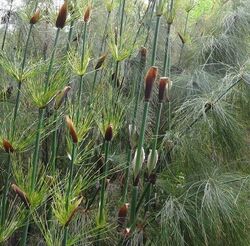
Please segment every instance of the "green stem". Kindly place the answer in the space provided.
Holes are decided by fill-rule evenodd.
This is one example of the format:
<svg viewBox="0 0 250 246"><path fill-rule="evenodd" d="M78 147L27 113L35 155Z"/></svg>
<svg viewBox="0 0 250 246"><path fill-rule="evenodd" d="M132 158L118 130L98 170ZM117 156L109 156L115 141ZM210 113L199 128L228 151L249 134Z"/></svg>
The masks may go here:
<svg viewBox="0 0 250 246"><path fill-rule="evenodd" d="M155 30L154 36L153 47L152 57L151 62L151 66L155 65L156 53L157 49L157 45L158 41L159 31L161 16L157 16L157 18Z"/></svg>
<svg viewBox="0 0 250 246"><path fill-rule="evenodd" d="M119 43L121 47L121 40L123 29L124 15L125 6L126 0L123 0L122 5L121 14L120 29L119 35L120 37L120 42Z"/></svg>
<svg viewBox="0 0 250 246"><path fill-rule="evenodd" d="M11 155L12 154L8 153L7 164L7 173L5 177L6 177L5 182L3 193L2 201L1 206L2 206L1 209L1 227L3 227L5 223L7 207L7 199L9 188L10 181L11 169Z"/></svg>
<svg viewBox="0 0 250 246"><path fill-rule="evenodd" d="M54 114L53 120L54 128L55 129L52 135L52 146L51 163L52 175L55 175L56 165L57 146L57 133L58 135L57 126L57 118L58 114L57 113L57 109L56 111L55 109Z"/></svg>
<svg viewBox="0 0 250 246"><path fill-rule="evenodd" d="M4 50L5 42L6 38L9 25L9 22L10 16L8 16L7 19L6 23L5 28L3 39L1 49ZM13 4L13 0L10 1L10 6L9 13L11 14Z"/></svg>
<svg viewBox="0 0 250 246"><path fill-rule="evenodd" d="M170 45L169 47L170 40L171 24L168 24L167 29L167 34L165 48L164 64L163 71L163 75L166 76L167 76L167 73L169 65L169 51L170 47L169 49Z"/></svg>
<svg viewBox="0 0 250 246"><path fill-rule="evenodd" d="M183 32L185 38L186 35L187 29L188 20L189 18L189 13L191 12L187 12L185 23L184 30L184 34ZM185 45L186 44L182 43L180 54L178 63L178 67L180 65L183 53L183 50Z"/></svg>
<svg viewBox="0 0 250 246"><path fill-rule="evenodd" d="M104 144L105 146L105 152L104 169L103 177L101 181L101 190L99 206L98 221L99 225L103 225L105 222L105 213L104 215L105 207L105 197L106 183L108 172L108 162L109 146L109 142L107 141L106 140Z"/></svg>
<svg viewBox="0 0 250 246"><path fill-rule="evenodd" d="M136 168L138 171L140 164L141 160L141 156L142 148L144 143L145 129L147 118L148 113L149 103L147 100L145 103L144 101L144 105L143 118L140 132L139 145L138 143L137 154L135 166L135 170Z"/></svg>
<svg viewBox="0 0 250 246"><path fill-rule="evenodd" d="M18 112L20 101L20 97L21 91L22 81L18 81L18 85L17 96L15 101L15 105L13 118L12 123L12 134L11 132L12 137L14 136L15 132L15 124ZM28 35L26 41L24 52L24 54L21 66L21 74L23 73L26 61L27 55L28 46L33 26L31 23L28 33Z"/></svg>
<svg viewBox="0 0 250 246"><path fill-rule="evenodd" d="M155 134L152 146L152 160L154 160L157 148L158 137L159 133L160 124L161 114L163 105L162 101L159 105L157 113L156 120ZM149 206L149 202L151 194L152 186L152 185L149 181L149 188L146 194L145 205L145 214L147 213ZM149 176L151 173L148 173ZM151 172L151 170L149 171Z"/></svg>
<svg viewBox="0 0 250 246"><path fill-rule="evenodd" d="M133 186L132 191L131 205L130 214L130 229L132 229L133 231L136 221L136 206L138 195L138 186L136 185L137 186Z"/></svg>
<svg viewBox="0 0 250 246"><path fill-rule="evenodd" d="M31 192L33 192L35 188L36 181L37 175L37 171L39 155L40 145L41 133L43 125L44 116L45 114L45 110L43 109L39 109L38 122L37 130L36 135L35 146L32 163L32 168L31 185Z"/></svg>
<svg viewBox="0 0 250 246"><path fill-rule="evenodd" d="M141 128L139 142L137 150L137 154L135 164L135 169L137 172L140 170L141 160L142 162L141 157L142 149L144 141L145 129L147 118L148 110L149 106L149 102L147 101L144 102L144 107L142 123ZM131 210L133 207L133 209L130 215L130 224L131 226L134 225L136 219L135 216L135 211L137 200L138 193L139 192L135 191L135 185L133 188L133 193L131 201ZM138 177L134 177L135 179ZM138 175L138 173L135 174Z"/></svg>
<svg viewBox="0 0 250 246"><path fill-rule="evenodd" d="M125 176L125 181L123 194L122 203L125 203L127 198L128 187L129 181L129 175L130 165L132 158L132 152L133 152L131 148L130 149L129 145L128 143L128 146L127 155L128 153L127 162Z"/></svg>
<svg viewBox="0 0 250 246"><path fill-rule="evenodd" d="M27 244L27 238L29 226L31 214L30 209L28 212L26 221L24 227L23 234L22 232L21 246L26 246Z"/></svg>
<svg viewBox="0 0 250 246"><path fill-rule="evenodd" d="M60 32L60 28L57 28L57 30L53 48L52 54L51 56L48 70L45 82L45 92L49 91L48 90L50 79L50 77L52 73L52 69L54 61L54 59L56 48L58 41Z"/></svg>
<svg viewBox="0 0 250 246"><path fill-rule="evenodd" d="M68 40L66 48L66 53L69 51L70 45L71 40L73 31L74 24L74 20L73 19L70 23L70 27L68 36Z"/></svg>
<svg viewBox="0 0 250 246"><path fill-rule="evenodd" d="M72 190L72 186L74 170L74 165L75 157L77 153L77 144L75 144L73 143L70 166L69 173L68 185L67 187L66 194L65 207L68 212L69 204L69 198L71 194ZM68 232L68 228L66 225L64 228L64 235L62 243L62 246L66 246L67 244Z"/></svg>

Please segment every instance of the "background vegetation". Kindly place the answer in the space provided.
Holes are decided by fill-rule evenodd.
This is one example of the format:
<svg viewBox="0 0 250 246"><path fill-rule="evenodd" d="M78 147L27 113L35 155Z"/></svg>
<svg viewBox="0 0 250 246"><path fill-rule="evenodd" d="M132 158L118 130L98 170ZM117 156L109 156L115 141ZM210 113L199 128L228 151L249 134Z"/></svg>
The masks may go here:
<svg viewBox="0 0 250 246"><path fill-rule="evenodd" d="M249 245L250 213L249 205L250 143L249 125L250 109L250 0L244 0L205 0L152 0L147 2L138 0L69 0L57 9L52 1L30 0L17 9L11 0L9 8L2 17L0 64L1 77L0 92L0 136L2 141L0 156L0 244L7 245L175 245L242 246Z"/></svg>

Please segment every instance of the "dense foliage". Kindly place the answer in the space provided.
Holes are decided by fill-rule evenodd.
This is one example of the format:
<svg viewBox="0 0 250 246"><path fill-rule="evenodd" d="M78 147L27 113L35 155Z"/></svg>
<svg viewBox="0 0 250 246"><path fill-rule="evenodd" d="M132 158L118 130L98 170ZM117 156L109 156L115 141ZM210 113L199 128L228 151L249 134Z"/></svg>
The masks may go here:
<svg viewBox="0 0 250 246"><path fill-rule="evenodd" d="M1 79L0 90L0 135L2 143L0 153L0 245L132 245L249 246L250 212L249 200L250 150L250 57L250 0L244 0L196 0L103 0L67 0L57 9L51 1L30 0L18 9L10 0L10 8L2 18L0 62Z"/></svg>

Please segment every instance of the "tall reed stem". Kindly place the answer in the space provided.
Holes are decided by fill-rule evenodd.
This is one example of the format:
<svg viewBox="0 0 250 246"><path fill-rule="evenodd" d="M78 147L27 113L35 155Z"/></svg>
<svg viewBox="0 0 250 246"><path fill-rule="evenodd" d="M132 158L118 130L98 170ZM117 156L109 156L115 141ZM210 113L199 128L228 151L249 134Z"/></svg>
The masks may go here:
<svg viewBox="0 0 250 246"><path fill-rule="evenodd" d="M6 24L5 27L3 39L1 49L4 50L5 43L8 29L9 25L9 21L13 5L13 0L10 0L10 8L7 15L8 15L7 20L5 24Z"/></svg>
<svg viewBox="0 0 250 246"><path fill-rule="evenodd" d="M103 169L104 167L103 177L101 181L101 187L100 200L99 204L98 221L99 225L103 225L105 222L105 196L106 184L108 172L108 163L109 145L109 141L105 141L104 144L105 152L104 165Z"/></svg>
<svg viewBox="0 0 250 246"><path fill-rule="evenodd" d="M145 128L146 124L149 106L149 102L147 101L144 102L144 106L142 122L140 133L139 144L138 142L137 153L135 163L135 169L140 169L139 167L142 160L141 159L142 148L144 143ZM133 189L131 202L130 219L130 226L132 226L135 224L136 218L136 207L138 192L138 184L134 181L138 178L134 176Z"/></svg>
<svg viewBox="0 0 250 246"><path fill-rule="evenodd" d="M76 124L77 126L79 122L80 112L80 107L82 99L82 89L83 85L84 75L80 75L79 78L79 86L78 95L77 104L78 106L76 116ZM86 22L84 22L84 27L82 39L82 43L81 58L81 71L83 68L83 63L85 55L86 38L87 34L87 27L88 23Z"/></svg>
<svg viewBox="0 0 250 246"><path fill-rule="evenodd" d="M7 207L7 200L9 188L10 181L11 169L11 155L12 154L8 153L7 162L7 173L5 177L6 177L4 185L3 195L2 199L1 208L1 227L3 227L5 223Z"/></svg>
<svg viewBox="0 0 250 246"><path fill-rule="evenodd" d="M151 62L151 66L155 65L156 54L158 41L159 31L161 16L157 16L155 31L154 36L153 46L152 57Z"/></svg>
<svg viewBox="0 0 250 246"><path fill-rule="evenodd" d="M154 135L155 135L154 138L152 146L152 160L154 160L157 148L158 137L159 133L160 123L161 115L163 104L164 103L160 102L159 105L156 117L156 123ZM151 194L152 186L152 182L151 184L149 180L150 186L146 195L145 210L145 214L147 213L149 206L149 202ZM149 176L152 173L148 173Z"/></svg>
<svg viewBox="0 0 250 246"><path fill-rule="evenodd" d="M75 143L73 143L71 158L69 173L68 185L67 187L66 194L65 207L67 212L69 208L69 198L71 194L72 190L73 175L74 171L74 165L75 157L77 153L77 144ZM68 231L68 226L65 226L64 229L64 235L63 239L62 246L66 246L67 245Z"/></svg>

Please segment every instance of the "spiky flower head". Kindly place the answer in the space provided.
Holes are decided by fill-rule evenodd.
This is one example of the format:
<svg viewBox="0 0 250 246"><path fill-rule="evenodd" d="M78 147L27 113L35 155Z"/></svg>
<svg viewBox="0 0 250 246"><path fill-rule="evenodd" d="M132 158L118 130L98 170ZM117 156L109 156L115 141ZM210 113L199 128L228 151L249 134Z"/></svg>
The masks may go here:
<svg viewBox="0 0 250 246"><path fill-rule="evenodd" d="M74 125L72 121L69 117L70 116L66 116L66 124L69 130L69 132L71 136L73 143L77 144L76 143L78 142L78 138Z"/></svg>
<svg viewBox="0 0 250 246"><path fill-rule="evenodd" d="M150 99L153 86L154 83L156 79L158 72L158 67L154 66L150 67L145 77L145 101L149 101Z"/></svg>
<svg viewBox="0 0 250 246"><path fill-rule="evenodd" d="M57 17L56 23L56 27L61 29L64 28L67 16L68 9L67 4L65 1L64 3L60 9Z"/></svg>
<svg viewBox="0 0 250 246"><path fill-rule="evenodd" d="M34 25L35 24L39 21L40 17L40 10L37 10L33 16L32 16L30 20L30 24Z"/></svg>

